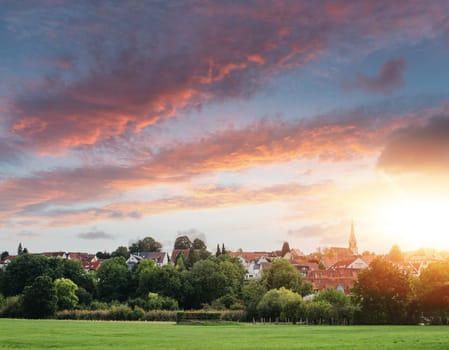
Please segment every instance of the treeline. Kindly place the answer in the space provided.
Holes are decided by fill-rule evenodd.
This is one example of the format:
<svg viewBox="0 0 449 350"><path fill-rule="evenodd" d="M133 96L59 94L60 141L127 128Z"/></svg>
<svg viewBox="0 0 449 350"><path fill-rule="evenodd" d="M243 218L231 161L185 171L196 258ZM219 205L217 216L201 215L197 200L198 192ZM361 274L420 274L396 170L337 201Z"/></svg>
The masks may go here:
<svg viewBox="0 0 449 350"><path fill-rule="evenodd" d="M163 267L156 266L152 260L142 260L130 271L123 256L116 256L104 261L97 272L85 272L80 263L76 261L28 254L23 254L14 259L0 274L0 317L49 317L81 319L175 320L178 310L202 310L198 314L205 318L204 312L220 313L220 320L242 320L250 322L284 322L318 324L415 324L419 323L448 324L449 318L449 262L432 263L417 277L410 272L401 270L389 261L379 258L374 260L368 269L361 272L350 295L329 288L313 295L311 285L304 283L300 273L287 260L279 259L274 261L269 269L265 269L261 279L244 281L245 271L239 260L221 252L215 255L199 253L203 249L194 249L195 257L186 265L183 257Z"/></svg>

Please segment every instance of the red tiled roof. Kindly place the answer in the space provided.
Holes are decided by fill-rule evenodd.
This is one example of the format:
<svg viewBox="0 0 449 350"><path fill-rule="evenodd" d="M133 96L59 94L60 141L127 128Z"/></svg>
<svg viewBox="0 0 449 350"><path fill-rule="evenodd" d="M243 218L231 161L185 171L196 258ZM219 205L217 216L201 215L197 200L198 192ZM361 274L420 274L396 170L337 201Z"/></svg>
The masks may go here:
<svg viewBox="0 0 449 350"><path fill-rule="evenodd" d="M83 261L82 264L84 269L88 271L97 271L102 264L104 260L101 259L97 259L99 260L93 262Z"/></svg>

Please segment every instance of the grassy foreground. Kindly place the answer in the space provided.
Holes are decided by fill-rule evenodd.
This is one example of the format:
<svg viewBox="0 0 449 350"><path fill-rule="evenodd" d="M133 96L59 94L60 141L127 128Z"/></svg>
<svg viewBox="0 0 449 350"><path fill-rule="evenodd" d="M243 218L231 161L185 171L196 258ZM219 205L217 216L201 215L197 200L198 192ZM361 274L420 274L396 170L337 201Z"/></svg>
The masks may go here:
<svg viewBox="0 0 449 350"><path fill-rule="evenodd" d="M247 324L206 326L202 325L183 325L136 322L105 322L38 320L20 320L0 319L0 349L103 349L164 349L188 349L192 350L211 349L342 349L449 349L449 327L437 326L329 326L255 325Z"/></svg>

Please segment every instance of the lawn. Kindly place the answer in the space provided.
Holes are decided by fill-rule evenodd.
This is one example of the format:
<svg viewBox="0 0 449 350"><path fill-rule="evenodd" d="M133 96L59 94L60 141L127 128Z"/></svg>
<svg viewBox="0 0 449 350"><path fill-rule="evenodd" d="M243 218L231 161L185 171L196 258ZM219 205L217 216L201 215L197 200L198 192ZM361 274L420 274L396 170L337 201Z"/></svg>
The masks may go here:
<svg viewBox="0 0 449 350"><path fill-rule="evenodd" d="M36 320L18 320L0 319L0 349L121 349L150 349L154 350L185 349L195 350L212 349L346 349L449 349L449 328L441 326L308 326L280 325L255 325L247 324L206 326L202 325L183 325L136 322L107 322Z"/></svg>

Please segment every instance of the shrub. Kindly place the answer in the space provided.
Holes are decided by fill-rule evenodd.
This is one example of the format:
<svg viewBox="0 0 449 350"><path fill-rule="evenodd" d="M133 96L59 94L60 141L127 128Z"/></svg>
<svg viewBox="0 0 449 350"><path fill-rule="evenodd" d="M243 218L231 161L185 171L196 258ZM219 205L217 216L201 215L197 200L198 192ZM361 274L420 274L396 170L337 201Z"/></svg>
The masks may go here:
<svg viewBox="0 0 449 350"><path fill-rule="evenodd" d="M65 310L57 312L54 316L58 319L85 320L131 320L154 321L176 321L176 311L154 310L146 312L141 308L137 306L133 309L132 309L125 305L120 305L118 306L114 306L106 310Z"/></svg>
<svg viewBox="0 0 449 350"><path fill-rule="evenodd" d="M224 311L183 311L177 312L176 317L177 323L200 323L206 321L214 322L227 321L231 321L235 322L242 321L244 317L244 310L226 310Z"/></svg>
<svg viewBox="0 0 449 350"><path fill-rule="evenodd" d="M145 312L145 313L141 319L141 320L146 321L172 321L172 322L176 321L177 311L161 310L152 310Z"/></svg>
<svg viewBox="0 0 449 350"><path fill-rule="evenodd" d="M22 297L20 296L10 296L12 297L7 297L4 301L4 303L3 307L0 312L0 316L2 317L17 318L23 317Z"/></svg>
<svg viewBox="0 0 449 350"><path fill-rule="evenodd" d="M111 320L134 320L134 315L133 311L129 306L125 305L120 305L116 306L112 306L110 310L109 316Z"/></svg>
<svg viewBox="0 0 449 350"><path fill-rule="evenodd" d="M94 300L90 305L90 310L106 310L110 308L108 304L104 302L99 302L101 301Z"/></svg>

